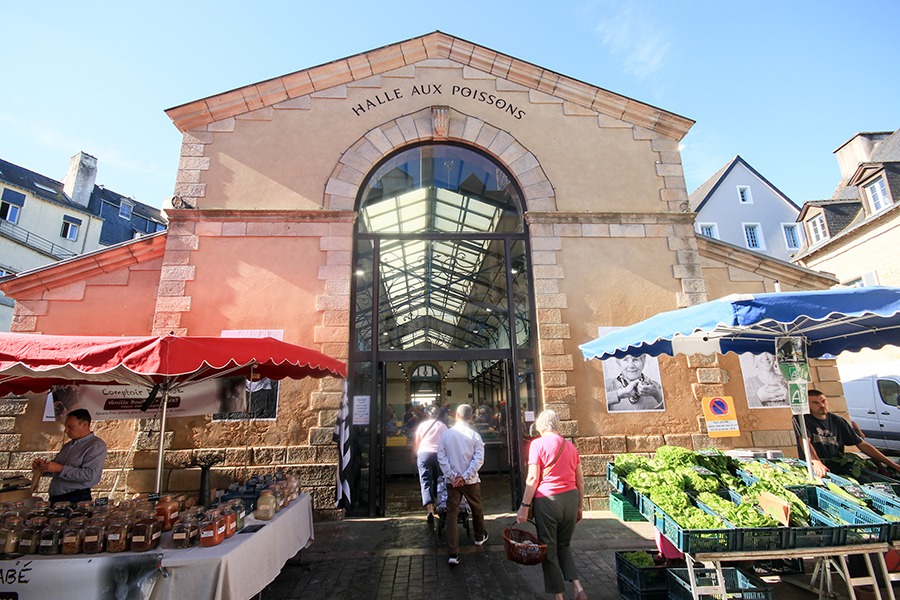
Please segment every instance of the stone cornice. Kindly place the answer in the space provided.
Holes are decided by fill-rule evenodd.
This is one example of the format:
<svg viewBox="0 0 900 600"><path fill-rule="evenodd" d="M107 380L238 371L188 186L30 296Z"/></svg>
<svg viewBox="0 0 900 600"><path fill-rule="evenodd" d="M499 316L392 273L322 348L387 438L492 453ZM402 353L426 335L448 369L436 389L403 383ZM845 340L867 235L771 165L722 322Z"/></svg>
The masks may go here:
<svg viewBox="0 0 900 600"><path fill-rule="evenodd" d="M0 291L15 299L33 297L35 293L61 287L70 283L83 281L94 276L111 272L142 263L162 258L165 251L167 236L166 231L153 235L144 237L95 252L58 262L29 271L21 273L6 281L0 282Z"/></svg>
<svg viewBox="0 0 900 600"><path fill-rule="evenodd" d="M356 213L350 211L328 210L264 210L242 209L170 209L165 212L170 222L195 222L200 221L217 222L230 222L234 221L251 222L314 222L351 223L356 220Z"/></svg>
<svg viewBox="0 0 900 600"><path fill-rule="evenodd" d="M445 59L565 100L577 105L656 132L661 136L681 140L695 121L647 104L565 76L441 32L436 32L244 87L168 109L166 113L180 131L185 132L310 94L382 74L429 59Z"/></svg>
<svg viewBox="0 0 900 600"><path fill-rule="evenodd" d="M698 250L701 257L719 261L727 265L766 277L778 280L784 284L802 289L817 289L828 288L840 283L833 275L799 266L757 253L742 249L727 243L697 235Z"/></svg>
<svg viewBox="0 0 900 600"><path fill-rule="evenodd" d="M684 224L693 225L696 216L694 212L678 213L664 212L660 213L648 212L592 212L588 211L570 212L561 212L527 211L525 215L525 220L529 225L544 224L575 223L583 224L587 223L632 224Z"/></svg>

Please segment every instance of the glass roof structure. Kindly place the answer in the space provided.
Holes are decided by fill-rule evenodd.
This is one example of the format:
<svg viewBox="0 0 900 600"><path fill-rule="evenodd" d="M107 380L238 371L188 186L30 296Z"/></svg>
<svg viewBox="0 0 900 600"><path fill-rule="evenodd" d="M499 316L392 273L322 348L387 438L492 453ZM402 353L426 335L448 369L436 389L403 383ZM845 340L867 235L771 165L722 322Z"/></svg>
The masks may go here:
<svg viewBox="0 0 900 600"><path fill-rule="evenodd" d="M520 199L508 173L486 156L451 144L413 147L390 158L373 173L363 188L358 220L359 234L357 270L357 336L359 350L370 345L373 295L375 278L374 267L377 260L378 300L378 346L384 350L499 348L509 348L508 265L524 265L524 245L505 242L505 237L522 238L524 227L519 209ZM521 256L506 257L507 249Z"/></svg>

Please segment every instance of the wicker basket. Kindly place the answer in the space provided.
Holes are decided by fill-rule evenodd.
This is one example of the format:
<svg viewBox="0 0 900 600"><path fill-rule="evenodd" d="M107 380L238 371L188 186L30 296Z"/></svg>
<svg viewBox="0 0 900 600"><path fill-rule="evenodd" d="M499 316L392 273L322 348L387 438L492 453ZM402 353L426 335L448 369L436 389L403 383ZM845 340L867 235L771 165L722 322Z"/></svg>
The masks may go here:
<svg viewBox="0 0 900 600"><path fill-rule="evenodd" d="M540 543L537 537L533 534L527 531L513 527L510 527L503 530L503 536L504 546L508 559L519 564L526 565L536 565L542 563L546 556L547 546Z"/></svg>

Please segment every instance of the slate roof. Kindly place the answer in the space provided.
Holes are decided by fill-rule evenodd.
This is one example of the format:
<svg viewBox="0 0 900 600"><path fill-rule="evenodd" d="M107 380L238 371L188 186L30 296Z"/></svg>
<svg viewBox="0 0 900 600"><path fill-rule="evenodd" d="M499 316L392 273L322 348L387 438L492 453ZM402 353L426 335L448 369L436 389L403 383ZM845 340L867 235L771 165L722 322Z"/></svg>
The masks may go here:
<svg viewBox="0 0 900 600"><path fill-rule="evenodd" d="M741 164L746 168L755 176L768 186L779 196L786 202L794 208L799 210L796 204L750 165L739 155L737 155L720 169L711 177L689 195L689 203L692 211L698 212L713 194L719 186L736 165Z"/></svg>
<svg viewBox="0 0 900 600"><path fill-rule="evenodd" d="M63 206L68 209L86 214L93 214L85 207L72 201L63 191L63 184L57 181L4 160L0 159L0 180L8 184L28 191L41 199Z"/></svg>
<svg viewBox="0 0 900 600"><path fill-rule="evenodd" d="M864 221L866 217L861 200L857 196L855 199L841 200L832 199L806 202L799 218L803 220L810 207L822 207L830 238L834 237L858 222Z"/></svg>
<svg viewBox="0 0 900 600"><path fill-rule="evenodd" d="M63 206L70 210L104 219L100 240L102 244L114 244L132 238L135 230L142 234L155 233L155 227L149 232L146 227L140 228L136 227L136 218L164 225L167 221L163 218L161 210L122 195L95 184L87 208L75 202L63 192L63 183L4 160L0 159L0 181L30 192L41 199ZM103 203L114 205L116 212L124 199L133 204L131 223L121 219L128 226L124 229L119 222L111 222L103 212Z"/></svg>
<svg viewBox="0 0 900 600"><path fill-rule="evenodd" d="M894 132L891 136L879 143L874 150L869 162L879 163L888 162L895 162L900 161L900 130Z"/></svg>

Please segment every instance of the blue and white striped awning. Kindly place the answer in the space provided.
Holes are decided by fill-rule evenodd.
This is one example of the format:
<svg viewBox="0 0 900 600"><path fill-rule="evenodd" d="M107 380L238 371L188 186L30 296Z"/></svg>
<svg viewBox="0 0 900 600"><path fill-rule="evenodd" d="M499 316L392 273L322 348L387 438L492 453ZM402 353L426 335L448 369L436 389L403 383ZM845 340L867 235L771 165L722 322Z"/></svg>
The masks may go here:
<svg viewBox="0 0 900 600"><path fill-rule="evenodd" d="M886 287L867 287L729 296L694 306L658 314L648 319L612 332L580 346L585 360L641 355L657 356L682 354L773 353L776 337L804 337L807 341L807 355L811 358L900 344L900 288Z"/></svg>

